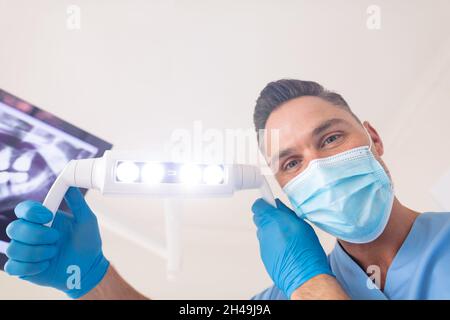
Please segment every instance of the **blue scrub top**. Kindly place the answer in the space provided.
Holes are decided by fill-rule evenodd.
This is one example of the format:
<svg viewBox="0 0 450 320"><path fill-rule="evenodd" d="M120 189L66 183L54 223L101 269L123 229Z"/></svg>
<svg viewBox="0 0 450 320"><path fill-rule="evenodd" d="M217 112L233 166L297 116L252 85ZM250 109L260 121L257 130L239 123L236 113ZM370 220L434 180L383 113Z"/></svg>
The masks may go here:
<svg viewBox="0 0 450 320"><path fill-rule="evenodd" d="M450 213L422 213L417 217L407 237L394 258L387 272L383 292L372 285L368 286L369 277L343 249L338 243L328 257L331 268L338 281L349 296L354 299L450 299ZM277 287L273 286L251 298L257 300L286 300L287 298Z"/></svg>

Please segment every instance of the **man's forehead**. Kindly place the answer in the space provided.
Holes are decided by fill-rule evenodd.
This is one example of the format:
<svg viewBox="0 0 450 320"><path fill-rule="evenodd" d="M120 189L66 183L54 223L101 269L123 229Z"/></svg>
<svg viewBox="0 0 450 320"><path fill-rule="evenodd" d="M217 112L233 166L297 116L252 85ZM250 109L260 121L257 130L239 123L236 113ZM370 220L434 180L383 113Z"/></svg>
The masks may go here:
<svg viewBox="0 0 450 320"><path fill-rule="evenodd" d="M288 131L294 129L297 131L302 129L306 131L310 131L312 127L316 126L320 123L328 119L336 117L344 119L348 119L353 118L349 112L343 108L335 105L319 97L314 97L306 96L287 101L272 112L268 118L266 124L266 130L276 129L284 131Z"/></svg>

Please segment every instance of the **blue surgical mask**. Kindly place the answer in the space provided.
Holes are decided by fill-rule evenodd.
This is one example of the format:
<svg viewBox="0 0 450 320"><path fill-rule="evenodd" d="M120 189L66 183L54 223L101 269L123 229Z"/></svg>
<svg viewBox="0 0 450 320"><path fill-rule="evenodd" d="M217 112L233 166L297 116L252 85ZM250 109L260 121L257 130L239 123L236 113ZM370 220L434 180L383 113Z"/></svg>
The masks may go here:
<svg viewBox="0 0 450 320"><path fill-rule="evenodd" d="M355 148L326 158L312 160L306 169L290 181L283 189L287 195L296 214L301 218L309 221L324 231L342 240L354 243L366 243L374 240L381 235L388 222L394 199L393 185L385 170L371 152L372 142L369 135L370 145Z"/></svg>

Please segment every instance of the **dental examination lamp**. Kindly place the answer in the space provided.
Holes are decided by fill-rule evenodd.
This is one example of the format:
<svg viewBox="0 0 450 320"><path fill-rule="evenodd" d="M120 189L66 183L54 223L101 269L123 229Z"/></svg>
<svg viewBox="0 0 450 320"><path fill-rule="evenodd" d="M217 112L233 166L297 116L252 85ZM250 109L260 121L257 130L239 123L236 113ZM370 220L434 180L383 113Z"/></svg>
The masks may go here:
<svg viewBox="0 0 450 320"><path fill-rule="evenodd" d="M276 207L271 190L265 178L257 166L234 164L212 164L182 163L150 160L147 154L115 151L106 151L102 157L98 158L75 160L70 161L57 178L46 196L43 205L55 215L69 187L76 187L99 190L101 194L117 196L121 195L140 196L165 199L166 229L166 246L162 247L154 245L150 246L151 249L167 260L168 277L173 279L174 275L181 267L181 219L178 208L175 207L176 201L169 200L175 198L231 197L235 191L249 189L260 189L263 198L269 203ZM144 240L135 237L132 232L126 230L121 225L109 223L109 228L121 235L141 244Z"/></svg>

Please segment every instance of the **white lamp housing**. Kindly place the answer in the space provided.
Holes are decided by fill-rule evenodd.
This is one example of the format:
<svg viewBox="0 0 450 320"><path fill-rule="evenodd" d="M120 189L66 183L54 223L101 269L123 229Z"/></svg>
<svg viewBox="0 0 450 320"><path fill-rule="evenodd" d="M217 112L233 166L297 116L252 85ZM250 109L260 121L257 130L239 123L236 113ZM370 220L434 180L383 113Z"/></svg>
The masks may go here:
<svg viewBox="0 0 450 320"><path fill-rule="evenodd" d="M99 190L103 195L124 195L154 197L167 199L176 198L231 197L236 190L253 189L260 189L263 197L266 201L275 206L275 201L267 181L256 166L233 164L229 165L219 164L189 163L179 163L167 161L152 161L147 154L112 151L106 151L103 157L70 161L55 181L43 203L51 212L55 214L69 187L76 187ZM173 274L180 269L181 255L181 242L180 235L181 225L178 210L173 208L173 204L166 201L166 251L164 256L168 261L168 268L169 274ZM127 235L127 232L120 232L120 228L116 225L113 230L123 235Z"/></svg>

